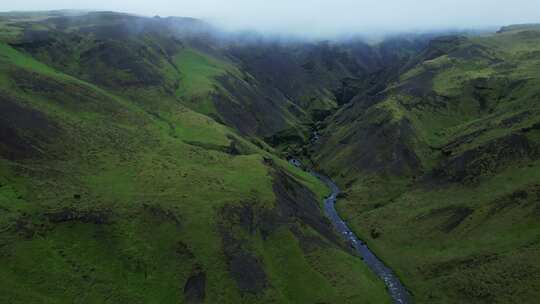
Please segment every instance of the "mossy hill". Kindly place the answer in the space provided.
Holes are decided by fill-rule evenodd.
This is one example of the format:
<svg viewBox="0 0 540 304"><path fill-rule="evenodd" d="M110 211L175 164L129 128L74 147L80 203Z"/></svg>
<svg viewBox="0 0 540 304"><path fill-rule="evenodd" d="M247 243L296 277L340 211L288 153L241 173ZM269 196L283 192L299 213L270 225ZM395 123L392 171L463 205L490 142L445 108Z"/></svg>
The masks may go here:
<svg viewBox="0 0 540 304"><path fill-rule="evenodd" d="M0 13L0 265L0 303L390 303L385 287L337 235L321 211L321 200L329 192L321 182L282 159L294 155L334 178L344 191L336 204L342 216L400 278L410 290L415 303L534 303L540 291L540 31L537 25L507 26L496 33L478 36L398 36L372 46L357 40L341 42L284 42L224 33L198 20L187 18L148 18L112 12L55 11L26 13ZM309 140L316 129L321 140Z"/></svg>
<svg viewBox="0 0 540 304"><path fill-rule="evenodd" d="M1 16L0 71L0 280L0 303L318 303L390 302L383 285L337 236L319 208L319 202L328 190L316 179L281 160L272 148L259 139L264 135L291 128L302 129L301 119L310 119L291 114L289 108L298 106L276 92L275 103L268 103L271 92L259 87L257 80L223 50L217 50L196 35L202 35L197 21L189 19L151 19L113 13L85 13L74 16L37 14ZM236 116L241 111L249 120Z"/></svg>
<svg viewBox="0 0 540 304"><path fill-rule="evenodd" d="M540 191L540 32L538 26L509 26L495 34L476 37L448 36L433 39L425 49L411 59L383 89L372 95L360 92L327 121L328 125L316 150L316 162L346 188L346 194L338 206L341 213L387 263L396 270L418 303L535 303L540 285Z"/></svg>

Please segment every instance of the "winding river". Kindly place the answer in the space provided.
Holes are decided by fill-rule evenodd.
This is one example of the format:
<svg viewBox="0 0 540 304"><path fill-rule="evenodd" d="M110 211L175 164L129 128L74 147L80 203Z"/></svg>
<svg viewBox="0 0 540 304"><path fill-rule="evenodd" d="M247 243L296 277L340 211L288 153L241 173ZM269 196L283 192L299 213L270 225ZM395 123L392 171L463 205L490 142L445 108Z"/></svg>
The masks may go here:
<svg viewBox="0 0 540 304"><path fill-rule="evenodd" d="M336 184L329 178L317 173L311 172L311 174L315 176L328 185L332 192L324 201L324 211L335 227L340 234L351 242L351 245L361 257L362 259L375 274L383 280L392 299L393 303L405 304L410 303L409 294L407 290L396 275L370 250L366 244L355 235L339 215L335 207L336 200L340 190Z"/></svg>

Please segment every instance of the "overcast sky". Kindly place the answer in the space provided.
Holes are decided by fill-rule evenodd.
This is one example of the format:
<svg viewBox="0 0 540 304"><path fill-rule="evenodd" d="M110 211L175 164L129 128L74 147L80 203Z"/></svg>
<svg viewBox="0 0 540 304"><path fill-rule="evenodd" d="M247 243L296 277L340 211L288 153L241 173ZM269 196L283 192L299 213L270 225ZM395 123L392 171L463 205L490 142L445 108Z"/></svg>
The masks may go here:
<svg viewBox="0 0 540 304"><path fill-rule="evenodd" d="M245 29L293 34L305 34L314 36L356 33L421 30L425 31L451 28L456 29L480 28L519 23L540 22L540 0L363 0L191 0L95 0L91 1L55 0L0 0L0 11L23 10L76 9L109 10L149 15L196 17L210 21L228 29Z"/></svg>

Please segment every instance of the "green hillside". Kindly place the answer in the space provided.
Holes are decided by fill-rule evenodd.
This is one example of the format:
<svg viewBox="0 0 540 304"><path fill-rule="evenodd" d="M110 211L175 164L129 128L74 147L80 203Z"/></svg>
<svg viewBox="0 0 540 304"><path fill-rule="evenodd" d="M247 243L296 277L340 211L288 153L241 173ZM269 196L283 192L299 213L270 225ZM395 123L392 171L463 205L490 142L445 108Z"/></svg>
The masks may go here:
<svg viewBox="0 0 540 304"><path fill-rule="evenodd" d="M395 269L419 303L529 303L538 296L540 269L540 228L538 224L540 168L540 32L537 27L516 26L492 35L476 37L448 36L432 40L428 47L402 68L398 78L375 96L360 95L328 120L329 126L315 157L324 170L336 177L347 190L339 205L340 212L388 264Z"/></svg>
<svg viewBox="0 0 540 304"><path fill-rule="evenodd" d="M240 131L216 122L221 116L211 101L212 92L226 91L216 79L221 76L244 77L240 67L218 54L188 46L190 38L171 34L162 23L153 26L168 33L113 33L111 27L118 29L133 17L107 13L21 22L3 16L3 32L19 31L0 44L0 262L0 303L312 303L380 303L389 301L383 285L335 234L319 208L320 200L328 191L318 180L280 160L271 148L255 138L242 137ZM290 119L284 111L283 121Z"/></svg>
<svg viewBox="0 0 540 304"><path fill-rule="evenodd" d="M0 303L391 303L383 282L363 262L322 213L322 200L330 192L321 181L285 161L291 157L300 159L305 166L332 177L342 190L336 205L341 216L408 288L414 303L534 303L540 292L540 28L535 24L506 26L496 33L468 35L400 35L370 45L359 39L319 42L296 40L285 42L245 33L225 33L199 20L187 18L150 18L111 12L57 11L0 13L0 266Z"/></svg>

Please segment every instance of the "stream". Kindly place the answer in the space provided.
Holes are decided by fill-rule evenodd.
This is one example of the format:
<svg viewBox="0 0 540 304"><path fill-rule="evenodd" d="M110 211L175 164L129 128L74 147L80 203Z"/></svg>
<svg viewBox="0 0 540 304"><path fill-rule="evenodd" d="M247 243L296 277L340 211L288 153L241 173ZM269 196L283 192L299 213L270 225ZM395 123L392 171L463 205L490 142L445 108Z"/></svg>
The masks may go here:
<svg viewBox="0 0 540 304"><path fill-rule="evenodd" d="M391 269L386 266L368 247L365 242L359 239L351 230L339 215L335 207L336 200L340 190L336 184L329 178L314 172L310 173L315 176L325 183L331 189L332 193L324 201L324 210L326 215L331 221L338 232L350 242L352 246L362 259L375 274L383 280L392 299L393 303L405 304L410 303L408 291Z"/></svg>
<svg viewBox="0 0 540 304"><path fill-rule="evenodd" d="M324 199L324 212L333 224L336 230L345 238L350 242L351 246L372 271L383 280L386 286L393 303L400 304L406 304L411 303L408 291L391 269L386 266L368 247L367 244L357 237L347 225L343 219L339 215L335 207L335 204L340 191L339 187L328 177L312 171L310 173L325 183L331 190L331 195ZM292 158L287 161L292 165L302 169L302 164L298 159Z"/></svg>

